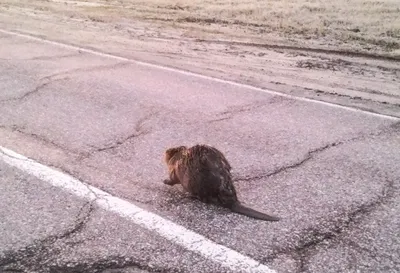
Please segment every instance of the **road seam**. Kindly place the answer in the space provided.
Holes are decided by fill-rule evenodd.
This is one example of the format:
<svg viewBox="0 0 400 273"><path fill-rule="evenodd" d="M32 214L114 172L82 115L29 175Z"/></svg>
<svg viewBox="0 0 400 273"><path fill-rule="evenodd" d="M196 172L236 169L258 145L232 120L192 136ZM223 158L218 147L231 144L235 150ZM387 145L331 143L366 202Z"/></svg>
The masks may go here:
<svg viewBox="0 0 400 273"><path fill-rule="evenodd" d="M215 77L200 74L166 66L149 63L111 54L90 49L78 46L50 40L14 31L11 31L0 29L0 33L2 33L15 36L29 39L74 50L91 54L103 57L106 57L123 61L127 61L135 64L172 72L190 76L208 80L256 91L300 101L309 102L346 110L366 114L372 116L393 120L400 120L399 117L372 112L367 110L350 107L329 102L322 101L310 98L300 97L279 92L270 90L265 88L261 88L250 85L227 80L220 79Z"/></svg>
<svg viewBox="0 0 400 273"><path fill-rule="evenodd" d="M158 234L166 239L206 258L213 262L218 263L234 271L250 273L275 273L277 272L255 260L236 251L214 242L201 235L194 232L169 220L163 218L151 212L145 210L127 201L111 195L95 187L86 184L71 176L58 171L1 146L0 147L0 159L9 165L36 177L52 185L86 200L93 203L106 210L117 214L122 217L128 219L138 225Z"/></svg>

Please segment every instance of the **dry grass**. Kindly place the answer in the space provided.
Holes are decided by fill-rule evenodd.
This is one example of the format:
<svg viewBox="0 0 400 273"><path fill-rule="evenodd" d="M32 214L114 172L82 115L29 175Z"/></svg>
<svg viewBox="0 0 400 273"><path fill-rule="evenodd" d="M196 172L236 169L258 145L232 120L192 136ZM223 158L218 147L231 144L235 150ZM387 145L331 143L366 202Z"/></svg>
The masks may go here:
<svg viewBox="0 0 400 273"><path fill-rule="evenodd" d="M365 51L377 51L395 54L400 54L400 0L394 0L265 0L117 0L87 0L85 1L74 1L81 4L75 7L86 16L102 21L101 17L116 17L135 20L139 19L163 23L168 23L180 28L193 28L210 33L223 33L233 37L257 39L257 42L273 43L279 41L301 44L306 40L308 45L331 47L338 49L344 48ZM94 6L94 2L104 4L101 6ZM41 3L49 3L55 1L46 0ZM58 4L65 1L57 0Z"/></svg>
<svg viewBox="0 0 400 273"><path fill-rule="evenodd" d="M400 0L351 0L266 0L169 0L123 0L118 2L118 6L114 1L104 1L111 5L107 9L121 10L115 6L124 7L124 14L147 20L166 21L181 23L199 24L205 26L209 29L224 26L234 30L243 35L247 33L261 37L266 34L271 34L289 39L293 38L315 40L321 39L321 44L331 40L341 43L358 43L366 49L370 47L377 47L385 51L395 51L400 49ZM106 7L86 7L86 11L104 10Z"/></svg>

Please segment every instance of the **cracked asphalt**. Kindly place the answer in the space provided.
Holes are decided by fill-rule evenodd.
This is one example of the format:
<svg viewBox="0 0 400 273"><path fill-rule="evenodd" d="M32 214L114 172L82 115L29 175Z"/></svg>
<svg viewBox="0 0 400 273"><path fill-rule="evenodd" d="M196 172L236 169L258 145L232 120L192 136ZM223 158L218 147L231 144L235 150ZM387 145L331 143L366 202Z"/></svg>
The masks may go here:
<svg viewBox="0 0 400 273"><path fill-rule="evenodd" d="M157 272L213 272L218 266L208 262L180 247L172 245L165 239L125 220L101 209L70 194L64 192L5 164L0 161L0 197L2 201L0 229L0 272L58 272L62 273L75 272L129 272L134 273ZM176 260L178 256L183 260Z"/></svg>
<svg viewBox="0 0 400 273"><path fill-rule="evenodd" d="M0 145L72 175L80 180L133 203L265 264L279 272L400 272L399 194L400 174L400 122L324 105L290 99L175 72L83 52L10 35L1 34L0 42ZM214 263L171 243L151 232L54 188L0 162L1 187L0 228L0 271L9 272L229 272ZM177 145L192 145L196 143L207 143L215 146L225 153L232 166L240 200L250 206L282 217L280 222L262 222L187 198L180 187L168 187L161 182L168 175L162 159L165 148Z"/></svg>

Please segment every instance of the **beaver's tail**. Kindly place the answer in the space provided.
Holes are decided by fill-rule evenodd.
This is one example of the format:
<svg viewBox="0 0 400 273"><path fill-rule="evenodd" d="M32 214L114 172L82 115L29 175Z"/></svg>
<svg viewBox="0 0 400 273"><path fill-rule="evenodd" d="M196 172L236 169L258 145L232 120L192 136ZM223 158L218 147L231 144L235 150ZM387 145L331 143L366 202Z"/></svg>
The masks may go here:
<svg viewBox="0 0 400 273"><path fill-rule="evenodd" d="M250 217L261 220L268 221L278 221L281 219L277 217L269 215L263 213L247 207L238 202L236 202L231 208L232 211Z"/></svg>

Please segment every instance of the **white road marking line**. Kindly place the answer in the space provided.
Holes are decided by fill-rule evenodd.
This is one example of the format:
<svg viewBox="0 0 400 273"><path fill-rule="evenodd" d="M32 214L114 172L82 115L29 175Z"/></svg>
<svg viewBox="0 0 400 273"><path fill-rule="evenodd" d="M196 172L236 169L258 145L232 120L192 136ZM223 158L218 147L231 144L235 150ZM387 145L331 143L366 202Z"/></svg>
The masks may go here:
<svg viewBox="0 0 400 273"><path fill-rule="evenodd" d="M216 243L198 234L148 211L142 209L126 201L105 192L92 186L85 184L69 175L60 172L1 146L0 147L0 159L9 165L25 172L77 196L94 202L100 207L111 212L113 212L147 229L155 232L159 235L189 250L201 255L210 260L229 268L234 271L257 273L274 273L277 272L256 261L231 249Z"/></svg>
<svg viewBox="0 0 400 273"><path fill-rule="evenodd" d="M194 77L200 78L217 82L231 85L269 94L279 96L296 100L315 103L346 110L365 114L377 117L393 120L400 120L399 117L392 116L373 112L365 110L337 104L304 97L300 97L279 92L253 86L249 85L221 79L179 69L166 66L153 64L141 61L139 61L111 54L93 50L81 47L58 42L45 39L26 34L0 29L0 33L3 33L16 36L34 40L66 48L100 56L130 62L135 64L182 74Z"/></svg>

